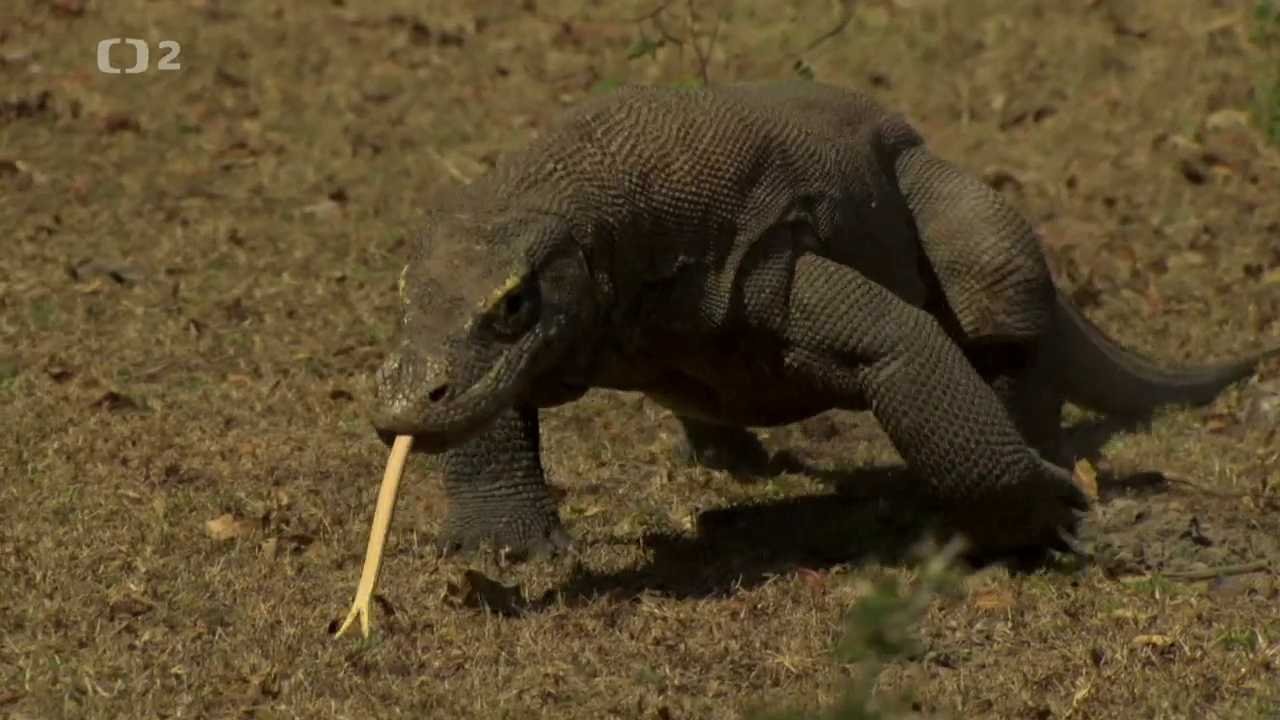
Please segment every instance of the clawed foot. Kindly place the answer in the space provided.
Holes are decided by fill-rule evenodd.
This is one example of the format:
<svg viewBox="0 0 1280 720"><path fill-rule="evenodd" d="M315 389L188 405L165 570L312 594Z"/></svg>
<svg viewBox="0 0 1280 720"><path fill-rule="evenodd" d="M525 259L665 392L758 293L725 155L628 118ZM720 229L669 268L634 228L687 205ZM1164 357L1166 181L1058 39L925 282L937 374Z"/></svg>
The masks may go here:
<svg viewBox="0 0 1280 720"><path fill-rule="evenodd" d="M1020 554L1031 551L1053 550L1087 557L1092 554L1080 536L1082 524L1089 515L1090 499L1072 478L1071 473L1051 463L1040 461L1040 471L1034 479L998 498L993 498L983 507L968 507L957 511L962 515L954 523L957 530L969 538L974 554L986 557Z"/></svg>
<svg viewBox="0 0 1280 720"><path fill-rule="evenodd" d="M554 513L531 518L462 517L450 512L440 536L433 543L437 551L444 556L472 553L486 546L493 548L509 561L541 560L572 552L572 541Z"/></svg>

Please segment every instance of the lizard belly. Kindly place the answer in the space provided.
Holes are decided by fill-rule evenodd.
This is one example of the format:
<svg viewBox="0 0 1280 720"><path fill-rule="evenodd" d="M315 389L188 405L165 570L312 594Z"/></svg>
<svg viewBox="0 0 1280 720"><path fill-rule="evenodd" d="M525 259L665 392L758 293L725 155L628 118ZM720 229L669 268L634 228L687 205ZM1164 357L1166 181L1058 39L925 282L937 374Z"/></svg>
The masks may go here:
<svg viewBox="0 0 1280 720"><path fill-rule="evenodd" d="M663 370L642 390L660 404L678 414L718 423L743 426L774 426L798 421L830 409L831 403L786 379L781 371L781 354L771 349L763 352L745 342L728 342L721 346L682 347L654 364Z"/></svg>

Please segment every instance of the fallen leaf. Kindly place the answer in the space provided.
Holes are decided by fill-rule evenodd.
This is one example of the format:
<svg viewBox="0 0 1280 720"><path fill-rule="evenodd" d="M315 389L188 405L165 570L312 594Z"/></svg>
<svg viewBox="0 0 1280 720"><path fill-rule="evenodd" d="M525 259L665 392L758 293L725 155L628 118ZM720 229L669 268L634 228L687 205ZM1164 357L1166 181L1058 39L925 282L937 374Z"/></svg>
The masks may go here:
<svg viewBox="0 0 1280 720"><path fill-rule="evenodd" d="M259 549L263 556L269 561L276 559L278 552L278 539L274 538L270 538L260 544Z"/></svg>
<svg viewBox="0 0 1280 720"><path fill-rule="evenodd" d="M812 592L819 593L824 593L827 589L827 575L823 573L810 568L801 568L797 573L799 577Z"/></svg>
<svg viewBox="0 0 1280 720"><path fill-rule="evenodd" d="M100 128L105 133L134 132L141 132L141 127L139 121L134 117L124 112L111 112L101 118L100 123Z"/></svg>
<svg viewBox="0 0 1280 720"><path fill-rule="evenodd" d="M1085 459L1080 459L1075 465L1073 471L1073 480L1079 488L1083 491L1090 501L1097 501L1099 496L1097 480L1097 472L1089 461Z"/></svg>
<svg viewBox="0 0 1280 720"><path fill-rule="evenodd" d="M1133 637L1132 644L1136 646L1143 646L1161 648L1170 646L1174 641L1171 637L1157 634L1145 634Z"/></svg>
<svg viewBox="0 0 1280 720"><path fill-rule="evenodd" d="M1015 601L1013 593L1007 589L995 589L974 594L970 602L974 608L985 611L1005 611L1014 607Z"/></svg>
<svg viewBox="0 0 1280 720"><path fill-rule="evenodd" d="M137 617L145 614L151 611L155 607L151 603L135 597L126 597L111 603L108 608L108 616L113 619L120 617Z"/></svg>
<svg viewBox="0 0 1280 720"><path fill-rule="evenodd" d="M572 504L566 508L568 515L573 518L580 519L588 518L596 515L604 511L604 507L597 504L586 505Z"/></svg>
<svg viewBox="0 0 1280 720"><path fill-rule="evenodd" d="M92 407L111 412L120 412L141 410L141 406L136 400L115 391L108 391L91 404Z"/></svg>
<svg viewBox="0 0 1280 720"><path fill-rule="evenodd" d="M255 522L238 518L229 512L206 522L205 527L207 534L216 541L226 541L251 534L255 529Z"/></svg>
<svg viewBox="0 0 1280 720"><path fill-rule="evenodd" d="M1219 130L1224 128L1237 127L1248 127L1250 124L1249 114L1244 111L1230 108L1216 111L1208 116L1205 121L1205 127L1209 130Z"/></svg>
<svg viewBox="0 0 1280 720"><path fill-rule="evenodd" d="M53 0L51 7L55 14L61 15L65 17L79 17L83 15L86 9L86 0Z"/></svg>
<svg viewBox="0 0 1280 720"><path fill-rule="evenodd" d="M71 379L75 375L73 371L60 363L55 361L50 361L45 368L46 375L54 382L61 384Z"/></svg>
<svg viewBox="0 0 1280 720"><path fill-rule="evenodd" d="M444 599L451 605L476 609L486 609L499 615L510 616L518 615L523 608L524 600L519 586L505 586L474 570L466 570L460 583L447 583Z"/></svg>
<svg viewBox="0 0 1280 720"><path fill-rule="evenodd" d="M341 214L342 208L340 204L329 198L323 200L303 207L299 211L302 215L321 220L333 219Z"/></svg>
<svg viewBox="0 0 1280 720"><path fill-rule="evenodd" d="M1213 413L1206 418L1205 425L1205 429L1211 433L1219 433L1225 430L1229 427L1235 424L1235 419L1231 414L1225 413Z"/></svg>

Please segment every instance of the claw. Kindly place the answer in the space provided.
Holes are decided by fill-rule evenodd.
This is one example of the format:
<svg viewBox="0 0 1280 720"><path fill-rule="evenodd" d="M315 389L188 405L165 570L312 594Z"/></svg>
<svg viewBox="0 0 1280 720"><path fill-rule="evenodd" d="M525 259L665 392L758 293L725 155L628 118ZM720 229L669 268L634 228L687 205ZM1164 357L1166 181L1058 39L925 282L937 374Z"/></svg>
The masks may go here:
<svg viewBox="0 0 1280 720"><path fill-rule="evenodd" d="M1071 553L1086 558L1092 557L1092 552L1074 533L1064 528L1058 527L1057 532L1058 538Z"/></svg>
<svg viewBox="0 0 1280 720"><path fill-rule="evenodd" d="M486 527L450 528L446 520L446 529L430 543L441 559L456 554L464 555L487 548L495 552L502 562L514 562L535 561L555 557L562 553L573 553L573 545L569 536L560 525L558 518L548 518L548 527L532 533L532 538L522 533L511 534L506 532L506 528L500 523Z"/></svg>

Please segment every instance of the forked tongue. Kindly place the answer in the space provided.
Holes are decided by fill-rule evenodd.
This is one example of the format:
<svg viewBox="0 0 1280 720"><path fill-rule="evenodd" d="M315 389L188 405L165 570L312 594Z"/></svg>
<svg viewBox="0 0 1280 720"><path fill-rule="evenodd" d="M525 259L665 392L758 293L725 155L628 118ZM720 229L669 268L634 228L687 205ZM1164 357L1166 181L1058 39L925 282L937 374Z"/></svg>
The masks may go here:
<svg viewBox="0 0 1280 720"><path fill-rule="evenodd" d="M380 488L361 575L351 609L334 637L340 637L359 618L362 634L366 639L370 633L371 604L381 565L385 542L393 515L398 489L405 463L413 442L412 435L398 435L393 443Z"/></svg>

